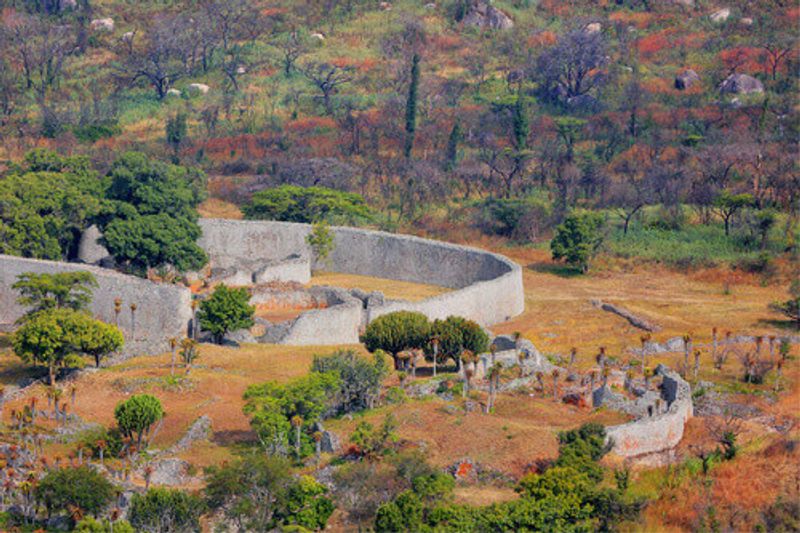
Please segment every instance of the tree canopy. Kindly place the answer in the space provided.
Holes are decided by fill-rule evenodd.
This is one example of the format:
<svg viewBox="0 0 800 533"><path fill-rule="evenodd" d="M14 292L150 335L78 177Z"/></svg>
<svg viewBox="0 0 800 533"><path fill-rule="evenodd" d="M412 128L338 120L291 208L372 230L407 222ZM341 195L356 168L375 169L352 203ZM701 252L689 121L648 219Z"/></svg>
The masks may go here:
<svg viewBox="0 0 800 533"><path fill-rule="evenodd" d="M282 185L275 188L261 190L254 194L249 204L245 205L243 209L245 216L250 219L261 219L308 223L325 221L332 224L353 225L363 225L373 220L374 215L360 195L319 186L305 187L290 185Z"/></svg>
<svg viewBox="0 0 800 533"><path fill-rule="evenodd" d="M201 302L198 317L202 329L211 333L216 343L222 343L226 334L232 331L253 326L255 308L249 305L250 296L246 288L230 288L223 284L219 284L214 290L211 296Z"/></svg>

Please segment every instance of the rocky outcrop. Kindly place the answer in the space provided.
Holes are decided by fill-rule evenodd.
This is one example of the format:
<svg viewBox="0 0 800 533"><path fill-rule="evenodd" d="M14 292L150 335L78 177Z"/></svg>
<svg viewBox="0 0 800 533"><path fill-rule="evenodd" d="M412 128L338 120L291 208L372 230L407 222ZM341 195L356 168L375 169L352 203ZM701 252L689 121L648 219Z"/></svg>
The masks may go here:
<svg viewBox="0 0 800 533"><path fill-rule="evenodd" d="M680 90L684 90L688 89L700 81L700 77L695 71L691 69L687 69L677 76L676 76L674 85L676 89Z"/></svg>
<svg viewBox="0 0 800 533"><path fill-rule="evenodd" d="M764 86L759 80L751 76L743 74L732 74L725 79L719 86L719 90L721 94L743 94L764 93Z"/></svg>
<svg viewBox="0 0 800 533"><path fill-rule="evenodd" d="M712 22L721 23L727 21L731 14L731 10L728 8L723 8L713 12L709 16Z"/></svg>
<svg viewBox="0 0 800 533"><path fill-rule="evenodd" d="M84 231L79 242L78 255L78 260L86 264L111 267L115 264L113 258L107 249L99 242L102 237L102 233L96 225L92 225Z"/></svg>
<svg viewBox="0 0 800 533"><path fill-rule="evenodd" d="M504 30L512 28L514 24L512 19L502 11L496 8L487 0L479 0L472 2L462 21L464 25L490 29L497 29Z"/></svg>
<svg viewBox="0 0 800 533"><path fill-rule="evenodd" d="M98 32L113 32L115 28L115 23L113 18L104 18L100 19L95 19L91 21L90 26L91 29Z"/></svg>
<svg viewBox="0 0 800 533"><path fill-rule="evenodd" d="M193 444L198 441L205 440L211 435L211 420L207 415L202 415L193 423L181 439L171 448L171 452L176 453L187 449Z"/></svg>

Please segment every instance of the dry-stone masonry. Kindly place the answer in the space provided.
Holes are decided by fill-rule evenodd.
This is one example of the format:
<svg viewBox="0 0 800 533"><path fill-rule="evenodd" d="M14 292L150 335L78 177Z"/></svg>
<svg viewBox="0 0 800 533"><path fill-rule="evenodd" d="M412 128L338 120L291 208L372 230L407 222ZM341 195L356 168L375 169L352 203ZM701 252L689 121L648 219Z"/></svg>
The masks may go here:
<svg viewBox="0 0 800 533"><path fill-rule="evenodd" d="M614 443L613 452L623 457L635 457L662 452L674 448L683 436L685 423L693 414L693 406L690 385L675 372L660 364L656 369L656 374L662 376L661 397L664 404L660 412L654 412L629 423L606 428L608 439Z"/></svg>
<svg viewBox="0 0 800 533"><path fill-rule="evenodd" d="M29 259L4 255L0 255L0 328L10 330L27 309L15 303L20 294L11 287L19 275L27 272L50 273L85 270L95 275L99 286L95 289L91 311L98 318L113 325L117 320L126 340L123 355L163 353L168 350L168 338L185 336L191 317L191 295L188 289L175 285L155 283L147 280L122 274L112 270L87 265ZM116 317L114 300L118 298L122 300L121 312ZM136 304L136 311L131 313L130 304ZM135 339L133 336L135 320Z"/></svg>
<svg viewBox="0 0 800 533"><path fill-rule="evenodd" d="M385 301L378 299L352 300L344 296L341 303L302 314L291 323L282 325L282 333L271 335L270 342L298 345L357 343L359 330L374 318L393 311L408 310L418 311L433 319L456 315L464 316L486 326L507 320L525 310L521 268L503 256L472 248L410 236L353 228L333 227L335 247L325 262L316 261L313 267L330 271L444 286L455 290L419 302ZM244 221L213 219L204 219L199 221L204 233L199 243L209 255L212 267L235 269L262 260L265 264L295 254L305 257L312 255L305 238L311 230L310 225L269 221Z"/></svg>

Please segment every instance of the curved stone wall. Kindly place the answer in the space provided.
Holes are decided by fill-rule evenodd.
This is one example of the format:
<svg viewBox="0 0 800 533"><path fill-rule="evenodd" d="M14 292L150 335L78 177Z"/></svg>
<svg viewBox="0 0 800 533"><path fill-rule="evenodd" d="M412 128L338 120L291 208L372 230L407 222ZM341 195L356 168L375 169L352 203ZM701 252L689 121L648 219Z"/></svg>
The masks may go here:
<svg viewBox="0 0 800 533"><path fill-rule="evenodd" d="M455 290L420 302L394 301L372 306L365 304L357 314L350 306L334 306L328 309L311 311L298 317L278 342L295 345L357 343L359 329L376 317L396 310L412 310L422 312L432 319L455 315L464 316L486 326L507 320L525 310L521 268L505 257L482 250L410 236L353 228L333 227L335 247L325 264L314 265L330 271L444 286ZM309 225L269 221L243 221L216 219L204 219L199 221L204 233L199 243L209 255L213 267L235 268L239 263L251 263L256 258L270 261L295 253L311 255L305 239L311 229Z"/></svg>
<svg viewBox="0 0 800 533"><path fill-rule="evenodd" d="M309 311L288 323L277 325L268 338L269 342L297 345L328 345L357 343L359 333L368 322L378 316L395 310L416 310L433 319L455 314L467 317L487 326L509 319L525 310L521 268L503 256L472 248L409 236L359 229L333 227L335 247L326 265L315 265L330 271L438 285L454 289L450 292L418 302L347 298L329 308ZM92 271L98 280L92 311L99 319L114 323L114 298L124 300L119 322L126 336L125 354L153 354L167 351L169 338L185 336L191 317L191 295L188 289L174 285L160 284L97 267L81 264L41 261L0 255L0 328L9 329L25 311L15 303L19 295L11 286L22 272ZM212 268L231 269L273 264L295 254L307 258L312 254L305 240L311 229L309 225L266 221L244 221L204 219L199 221L204 233L199 243L209 254ZM136 303L136 339L131 339L132 319L129 306Z"/></svg>
<svg viewBox="0 0 800 533"><path fill-rule="evenodd" d="M94 274L98 282L98 287L94 289L94 296L91 308L93 315L108 323L115 323L114 299L122 299L122 309L119 315L119 325L125 335L126 343L121 355L162 353L169 350L168 339L172 337L180 338L186 336L191 316L191 292L182 286L156 283L103 268L80 264L36 260L4 255L0 255L0 328L10 331L17 319L23 315L26 309L16 303L19 293L11 287L19 275L27 272L42 273L53 273L71 271L88 271ZM136 304L135 319L135 339L132 338L134 317L130 309L130 304Z"/></svg>
<svg viewBox="0 0 800 533"><path fill-rule="evenodd" d="M693 406L690 385L680 375L660 365L655 371L662 376L662 384L661 388L662 398L668 405L664 411L653 416L646 416L628 423L607 428L607 436L614 443L613 452L623 457L636 457L665 451L674 448L682 438L686 421L693 416Z"/></svg>

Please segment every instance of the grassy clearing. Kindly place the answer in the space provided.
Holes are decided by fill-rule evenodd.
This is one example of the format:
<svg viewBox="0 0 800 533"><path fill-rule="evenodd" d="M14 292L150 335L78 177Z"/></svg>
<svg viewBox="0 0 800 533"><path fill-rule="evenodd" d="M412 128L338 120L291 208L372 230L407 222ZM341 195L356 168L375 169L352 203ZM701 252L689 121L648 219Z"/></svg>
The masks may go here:
<svg viewBox="0 0 800 533"><path fill-rule="evenodd" d="M418 301L443 294L450 291L450 289L434 285L429 285L350 274L326 272L315 272L310 283L311 286L327 285L352 289L357 288L368 292L381 290L387 299L401 299L411 301Z"/></svg>

